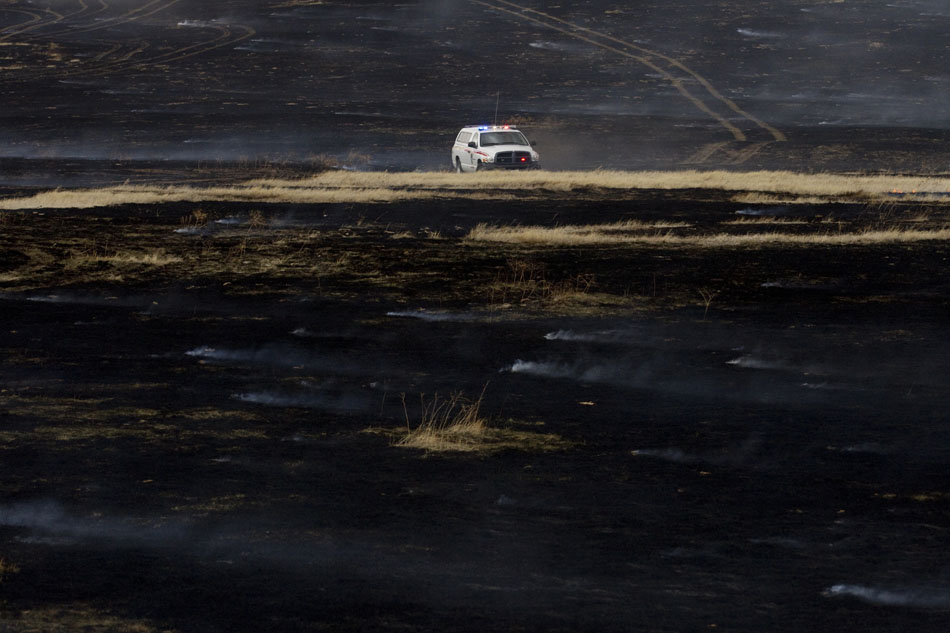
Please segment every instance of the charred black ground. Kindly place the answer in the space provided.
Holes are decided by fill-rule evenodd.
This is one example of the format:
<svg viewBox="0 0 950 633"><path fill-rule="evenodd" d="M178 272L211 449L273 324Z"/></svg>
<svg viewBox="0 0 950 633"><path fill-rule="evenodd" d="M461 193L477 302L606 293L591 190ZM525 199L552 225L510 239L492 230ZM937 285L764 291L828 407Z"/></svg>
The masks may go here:
<svg viewBox="0 0 950 633"><path fill-rule="evenodd" d="M739 203L723 191L640 191L619 198L589 190L505 200L434 200L379 204L171 204L0 213L0 628L4 631L541 631L944 632L950 609L948 379L950 375L950 246L943 240L844 245L767 243L736 248L639 244L565 247L496 244L465 239L478 223L552 226L630 221L683 223L682 233L859 233L870 230L939 231L950 222L941 200L801 205ZM450 141L462 125L498 119L526 129L549 168L763 168L933 174L948 171L947 9L941 0L749 3L649 2L229 2L76 0L56 3L0 1L0 196L119 182L219 183L328 168L411 170L446 167ZM510 443L473 452L429 452L396 444L435 395L479 397L490 427Z"/></svg>
<svg viewBox="0 0 950 633"><path fill-rule="evenodd" d="M418 1L398 4L369 2L116 2L79 2L50 4L10 1L0 7L0 75L5 90L0 123L0 159L70 159L65 165L0 163L5 181L61 186L110 164L112 179L158 179L178 162L304 165L329 159L359 168L412 170L446 167L450 141L462 125L493 122L518 123L540 147L547 168L663 168L690 166L866 171L945 172L950 166L948 139L947 12L940 0L832 3L806 0L764 4L677 2L612 3L599 0L559 5L537 2Z"/></svg>
<svg viewBox="0 0 950 633"><path fill-rule="evenodd" d="M4 566L2 618L7 629L233 631L286 630L635 630L840 631L865 621L879 631L942 631L946 619L948 499L945 377L948 371L946 243L694 249L651 246L561 248L494 245L462 239L477 222L500 220L552 225L634 218L691 221L698 231L760 231L769 224L727 224L751 209L708 192L644 192L641 200L450 201L380 205L167 205L4 215L2 329L3 483L0 528ZM419 423L421 402L458 391L474 398L484 390L483 410L492 426L523 438L521 448L471 453L431 453L393 445L403 427ZM942 226L946 211L902 201L889 206L836 205L787 207L783 231L857 231L882 226ZM150 263L122 259L145 246L163 258Z"/></svg>

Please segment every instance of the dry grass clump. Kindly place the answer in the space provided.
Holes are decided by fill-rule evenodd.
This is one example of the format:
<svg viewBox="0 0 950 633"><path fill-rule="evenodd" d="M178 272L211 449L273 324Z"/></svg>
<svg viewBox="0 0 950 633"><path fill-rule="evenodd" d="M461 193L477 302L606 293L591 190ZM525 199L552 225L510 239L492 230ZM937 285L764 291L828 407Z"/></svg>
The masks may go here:
<svg viewBox="0 0 950 633"><path fill-rule="evenodd" d="M255 209L250 212L247 223L249 228L254 229L262 229L268 227L268 220L261 211Z"/></svg>
<svg viewBox="0 0 950 633"><path fill-rule="evenodd" d="M632 172L603 170L579 172L517 171L492 171L475 174L457 174L449 172L361 172L334 170L303 179L259 179L232 186L195 187L191 186L122 186L94 189L43 192L28 197L0 200L0 209L87 208L128 204L217 201L304 203L384 203L403 200L442 197L485 199L509 197L513 192L540 197L569 193L600 197L634 189L710 189L743 192L755 196L772 196L778 194L797 202L807 199L824 202L830 199L887 200L897 193L916 198L932 199L938 203L950 203L950 177L871 176L832 174L808 174L783 171L734 172L717 170L649 171Z"/></svg>
<svg viewBox="0 0 950 633"><path fill-rule="evenodd" d="M582 302L592 299L592 290L597 286L595 275L588 273L581 273L557 280L548 279L548 270L544 264L517 258L507 260L505 269L499 271L493 283L488 287L490 305L515 303L523 305L530 303L537 303L545 305Z"/></svg>
<svg viewBox="0 0 950 633"><path fill-rule="evenodd" d="M9 561L3 557L0 557L0 584L4 581L6 577L20 573L20 567L16 564Z"/></svg>
<svg viewBox="0 0 950 633"><path fill-rule="evenodd" d="M481 413L485 390L473 401L458 391L447 397L435 396L427 400L424 394L420 395L420 413L418 423L413 427L404 395L402 399L405 414L406 426L404 430L387 431L380 429L369 429L368 432L389 434L395 438L393 442L396 446L421 449L427 452L489 452L507 449L522 450L561 450L571 447L571 443L555 435L521 431L515 429L493 427Z"/></svg>
<svg viewBox="0 0 950 633"><path fill-rule="evenodd" d="M465 398L463 394L457 392L444 399L437 394L427 402L424 395L420 395L421 414L419 423L413 428L403 395L403 404L406 417L406 434L396 445L435 451L468 451L477 450L485 441L489 423L479 414L484 394L484 389L482 395L474 401Z"/></svg>

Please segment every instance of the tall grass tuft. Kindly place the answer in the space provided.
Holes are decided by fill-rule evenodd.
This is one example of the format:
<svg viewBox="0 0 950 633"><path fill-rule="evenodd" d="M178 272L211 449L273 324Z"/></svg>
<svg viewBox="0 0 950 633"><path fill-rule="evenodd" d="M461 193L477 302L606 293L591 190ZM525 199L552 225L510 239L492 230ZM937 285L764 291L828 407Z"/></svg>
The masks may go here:
<svg viewBox="0 0 950 633"><path fill-rule="evenodd" d="M424 394L420 395L421 414L418 423L413 428L404 393L402 399L406 422L406 435L395 443L400 446L424 449L428 451L477 451L485 441L489 423L481 415L480 411L485 391L484 387L482 392L476 400L467 399L461 392L456 392L447 397L441 397L437 394L427 401Z"/></svg>

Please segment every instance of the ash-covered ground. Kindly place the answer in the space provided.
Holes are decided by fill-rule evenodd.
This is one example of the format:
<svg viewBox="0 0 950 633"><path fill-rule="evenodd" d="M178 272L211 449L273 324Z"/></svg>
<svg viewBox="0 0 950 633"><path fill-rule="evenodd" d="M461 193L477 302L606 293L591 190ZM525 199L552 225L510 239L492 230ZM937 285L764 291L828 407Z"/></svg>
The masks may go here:
<svg viewBox="0 0 950 633"><path fill-rule="evenodd" d="M538 631L945 632L950 611L950 498L948 245L945 240L844 245L796 244L741 247L501 245L464 239L478 222L547 225L674 220L684 232L939 230L948 223L945 203L897 198L885 203L757 204L716 191L641 191L616 200L592 191L519 200L430 200L380 204L182 203L0 213L0 623L2 631ZM707 167L946 173L948 12L942 1L729 3L671 2L362 2L135 0L0 1L0 183L4 192L118 182L215 182L272 173L304 173L332 162L357 170L447 168L449 144L461 125L499 120L521 124L553 169ZM482 400L481 411L509 445L470 453L433 452L397 445L403 428L418 426L428 402L457 393Z"/></svg>
<svg viewBox="0 0 950 633"><path fill-rule="evenodd" d="M305 168L308 161L329 157L358 168L407 170L445 168L451 140L462 125L496 120L520 124L538 144L548 168L669 168L687 165L862 171L945 172L950 166L947 126L950 78L945 64L950 38L948 11L941 0L745 3L587 1L569 4L463 0L406 2L195 2L190 0L37 2L8 1L0 5L0 81L4 86L0 126L0 176L7 183L66 185L70 174L85 174L86 180L162 178L190 173L173 161L204 164L269 162ZM106 162L51 164L7 159L95 159Z"/></svg>
<svg viewBox="0 0 950 633"><path fill-rule="evenodd" d="M749 206L715 192L645 192L626 200L415 201L378 205L203 204L199 223L196 204L129 205L100 210L6 213L0 247L0 353L0 618L5 630L180 631L700 631L944 632L950 607L950 493L946 386L949 367L947 241L844 246L770 245L713 249L676 246L509 246L463 240L476 223L504 218L550 225L631 219L680 222L689 230L780 230L859 232L886 222L896 227L945 226L946 211L928 204ZM481 413L506 444L460 454L399 446L403 432L420 425L435 399L482 394Z"/></svg>

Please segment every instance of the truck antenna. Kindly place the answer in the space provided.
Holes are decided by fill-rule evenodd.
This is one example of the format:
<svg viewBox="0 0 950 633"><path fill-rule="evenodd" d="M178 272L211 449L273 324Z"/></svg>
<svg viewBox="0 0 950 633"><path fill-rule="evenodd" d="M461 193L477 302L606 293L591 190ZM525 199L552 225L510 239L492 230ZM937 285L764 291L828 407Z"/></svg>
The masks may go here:
<svg viewBox="0 0 950 633"><path fill-rule="evenodd" d="M496 93L496 105L495 112L493 120L493 126L497 125L497 119L498 109L500 98L500 91Z"/></svg>

